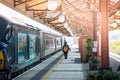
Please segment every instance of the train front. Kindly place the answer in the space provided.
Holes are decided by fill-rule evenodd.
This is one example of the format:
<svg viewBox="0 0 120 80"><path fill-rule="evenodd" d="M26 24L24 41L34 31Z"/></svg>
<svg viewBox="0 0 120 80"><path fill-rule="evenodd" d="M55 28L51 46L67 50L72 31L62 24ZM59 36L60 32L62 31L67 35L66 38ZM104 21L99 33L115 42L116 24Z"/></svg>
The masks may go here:
<svg viewBox="0 0 120 80"><path fill-rule="evenodd" d="M11 34L9 34L10 30L9 32L10 29L8 25L8 21L2 17L0 15L0 80L7 80L5 79L7 71L9 70L8 65L9 65L8 62L6 49L7 45L8 47L9 41Z"/></svg>

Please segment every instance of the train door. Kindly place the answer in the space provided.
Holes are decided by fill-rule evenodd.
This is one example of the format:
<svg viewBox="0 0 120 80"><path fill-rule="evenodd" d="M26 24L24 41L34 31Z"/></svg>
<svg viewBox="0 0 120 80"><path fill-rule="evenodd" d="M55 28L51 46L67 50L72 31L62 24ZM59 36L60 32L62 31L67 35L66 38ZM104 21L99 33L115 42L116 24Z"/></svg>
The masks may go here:
<svg viewBox="0 0 120 80"><path fill-rule="evenodd" d="M56 37L56 50L62 49L61 48L61 37L57 36Z"/></svg>
<svg viewBox="0 0 120 80"><path fill-rule="evenodd" d="M40 53L40 59L43 59L44 57L45 52L44 39L44 32L43 31L39 31L40 37L40 51L41 55Z"/></svg>
<svg viewBox="0 0 120 80"><path fill-rule="evenodd" d="M26 56L28 55L26 55L27 49L27 35L24 31L20 30L22 31L18 31L18 64L20 64L25 62L27 58Z"/></svg>
<svg viewBox="0 0 120 80"><path fill-rule="evenodd" d="M55 36L51 34L47 33L44 33L44 40L45 46L44 44L45 48L45 54L46 56L53 53L54 51L55 53Z"/></svg>
<svg viewBox="0 0 120 80"><path fill-rule="evenodd" d="M40 52L39 54L40 50L39 52L39 35L38 30L30 29L32 30L28 30L27 33L29 37L28 38L28 47L27 45L28 49L28 52L26 53L28 57L29 55L29 59L27 59L27 62L29 62L29 61L33 63L39 60L40 59L39 56Z"/></svg>
<svg viewBox="0 0 120 80"><path fill-rule="evenodd" d="M18 29L17 40L17 56L18 60L17 58L18 61L18 65L22 65L21 66L24 64L25 64L29 65L39 60L39 36L38 31L32 28L31 29L19 27L18 27L17 31ZM23 67L25 67L24 65Z"/></svg>

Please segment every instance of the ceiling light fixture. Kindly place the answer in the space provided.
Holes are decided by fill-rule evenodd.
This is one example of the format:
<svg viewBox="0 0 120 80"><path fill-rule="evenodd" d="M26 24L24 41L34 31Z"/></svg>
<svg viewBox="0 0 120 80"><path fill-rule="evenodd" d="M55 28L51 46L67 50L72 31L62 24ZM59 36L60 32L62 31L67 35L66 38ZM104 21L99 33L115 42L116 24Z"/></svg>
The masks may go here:
<svg viewBox="0 0 120 80"><path fill-rule="evenodd" d="M65 20L65 16L63 12L59 15L58 21L59 19L60 22L64 22Z"/></svg>
<svg viewBox="0 0 120 80"><path fill-rule="evenodd" d="M58 0L48 0L48 9L51 10L55 10L57 8Z"/></svg>
<svg viewBox="0 0 120 80"><path fill-rule="evenodd" d="M47 18L53 18L54 16L54 11L47 11Z"/></svg>

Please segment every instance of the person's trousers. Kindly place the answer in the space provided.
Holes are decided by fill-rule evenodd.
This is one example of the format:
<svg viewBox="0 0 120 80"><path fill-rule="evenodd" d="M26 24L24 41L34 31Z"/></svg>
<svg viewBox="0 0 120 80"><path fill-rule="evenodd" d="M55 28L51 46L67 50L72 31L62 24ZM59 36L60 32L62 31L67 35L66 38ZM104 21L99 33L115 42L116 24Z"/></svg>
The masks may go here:
<svg viewBox="0 0 120 80"><path fill-rule="evenodd" d="M68 53L69 52L64 52L64 56L66 60L67 59Z"/></svg>

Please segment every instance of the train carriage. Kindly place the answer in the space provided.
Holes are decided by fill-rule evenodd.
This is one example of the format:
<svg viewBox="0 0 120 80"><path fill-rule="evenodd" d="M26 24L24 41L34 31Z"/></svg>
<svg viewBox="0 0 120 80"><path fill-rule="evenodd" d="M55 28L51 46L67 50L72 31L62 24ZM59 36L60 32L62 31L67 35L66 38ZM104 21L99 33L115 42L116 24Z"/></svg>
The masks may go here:
<svg viewBox="0 0 120 80"><path fill-rule="evenodd" d="M41 31L42 39L42 52L41 56L42 54L41 58L45 58L51 54L54 54L55 52L60 50L61 48L61 38L63 38L59 35L56 35L50 32L43 30Z"/></svg>
<svg viewBox="0 0 120 80"><path fill-rule="evenodd" d="M25 69L27 69L27 67L31 67L31 66L35 65L42 60L55 52L60 50L61 48L61 36L55 35L55 34L50 32L50 33L32 26L27 24L23 25L17 24L10 21L9 21L1 16L0 17L0 50L0 76L4 71L6 75L7 73L11 78L11 74L15 73L16 75L16 71L18 73L22 73L18 71L20 71L24 72Z"/></svg>

